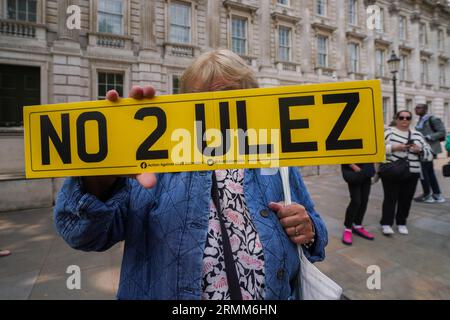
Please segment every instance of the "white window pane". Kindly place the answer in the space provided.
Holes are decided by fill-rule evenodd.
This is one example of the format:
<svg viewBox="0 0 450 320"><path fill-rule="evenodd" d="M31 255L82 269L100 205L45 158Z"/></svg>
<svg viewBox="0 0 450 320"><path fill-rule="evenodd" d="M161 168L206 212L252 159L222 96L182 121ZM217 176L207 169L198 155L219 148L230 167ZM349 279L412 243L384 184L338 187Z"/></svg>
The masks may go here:
<svg viewBox="0 0 450 320"><path fill-rule="evenodd" d="M285 27L279 27L279 56L280 60L285 61L289 61L291 60L290 53L291 46L290 39L290 29Z"/></svg>
<svg viewBox="0 0 450 320"><path fill-rule="evenodd" d="M349 20L350 24L355 25L357 25L357 1L355 0L349 0Z"/></svg>
<svg viewBox="0 0 450 320"><path fill-rule="evenodd" d="M170 24L171 22L169 37L170 37L170 41L174 42L183 43L190 43L190 32L191 34L190 23L191 18L190 13L190 5L174 2L170 6Z"/></svg>
<svg viewBox="0 0 450 320"><path fill-rule="evenodd" d="M119 35L123 34L123 6L122 1L118 0L100 0L98 10L98 31L105 33L119 34Z"/></svg>
<svg viewBox="0 0 450 320"><path fill-rule="evenodd" d="M246 50L247 32L246 28L247 21L246 19L237 17L233 17L232 20L232 50L237 53L240 54L246 54Z"/></svg>
<svg viewBox="0 0 450 320"><path fill-rule="evenodd" d="M98 10L101 11L105 12L107 9L106 4L107 6L107 0L99 0L98 5Z"/></svg>

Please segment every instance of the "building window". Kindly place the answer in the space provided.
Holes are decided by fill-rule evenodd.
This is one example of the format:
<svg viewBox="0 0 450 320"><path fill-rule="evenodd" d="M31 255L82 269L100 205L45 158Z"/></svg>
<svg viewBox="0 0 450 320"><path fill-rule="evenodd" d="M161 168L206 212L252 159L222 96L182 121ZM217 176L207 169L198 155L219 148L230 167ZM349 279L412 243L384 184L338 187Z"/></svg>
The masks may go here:
<svg viewBox="0 0 450 320"><path fill-rule="evenodd" d="M328 37L320 35L317 38L317 63L319 67L328 67Z"/></svg>
<svg viewBox="0 0 450 320"><path fill-rule="evenodd" d="M352 25L358 25L358 1L356 0L349 0L348 3L348 11L349 23Z"/></svg>
<svg viewBox="0 0 450 320"><path fill-rule="evenodd" d="M407 38L407 27L406 23L407 23L405 16L399 16L399 36L400 40L406 40Z"/></svg>
<svg viewBox="0 0 450 320"><path fill-rule="evenodd" d="M123 96L123 92L124 78L123 73L113 72L98 72L98 100L102 100L106 98L106 93L111 90L115 90L118 92L119 96Z"/></svg>
<svg viewBox="0 0 450 320"><path fill-rule="evenodd" d="M438 50L439 50L443 51L445 47L444 36L444 32L441 30L439 30L437 36L438 44L437 42L438 46Z"/></svg>
<svg viewBox="0 0 450 320"><path fill-rule="evenodd" d="M191 42L191 5L186 3L180 2L171 2L170 7L170 41L176 43L183 43L187 44Z"/></svg>
<svg viewBox="0 0 450 320"><path fill-rule="evenodd" d="M7 0L7 18L12 20L16 20L32 22L37 22L37 0Z"/></svg>
<svg viewBox="0 0 450 320"><path fill-rule="evenodd" d="M385 17L384 13L384 10L385 9L381 8L380 9L379 15L376 15L376 23L375 21L376 30L379 32L384 32Z"/></svg>
<svg viewBox="0 0 450 320"><path fill-rule="evenodd" d="M316 0L316 14L317 14L321 16L326 16L327 14L327 0Z"/></svg>
<svg viewBox="0 0 450 320"><path fill-rule="evenodd" d="M172 79L171 83L172 83L171 89L171 93L174 94L179 94L180 92L180 76L176 75L172 75Z"/></svg>
<svg viewBox="0 0 450 320"><path fill-rule="evenodd" d="M413 100L411 99L406 99L406 109L409 111L413 111Z"/></svg>
<svg viewBox="0 0 450 320"><path fill-rule="evenodd" d="M349 43L348 47L349 49L349 59L350 65L349 72L354 73L358 73L359 71L359 44L355 43Z"/></svg>
<svg viewBox="0 0 450 320"><path fill-rule="evenodd" d="M289 6L289 0L277 0L277 3L282 5Z"/></svg>
<svg viewBox="0 0 450 320"><path fill-rule="evenodd" d="M399 74L399 78L402 82L403 81L407 79L407 72L408 60L408 56L406 55L401 55L400 58Z"/></svg>
<svg viewBox="0 0 450 320"><path fill-rule="evenodd" d="M291 61L291 28L286 27L282 26L279 26L279 33L278 31L279 39L279 43L278 56L280 61Z"/></svg>
<svg viewBox="0 0 450 320"><path fill-rule="evenodd" d="M426 45L428 42L427 35L426 24L424 23L420 23L419 30L419 41L420 45Z"/></svg>
<svg viewBox="0 0 450 320"><path fill-rule="evenodd" d="M98 5L98 31L104 33L123 35L123 2L120 0L99 0Z"/></svg>
<svg viewBox="0 0 450 320"><path fill-rule="evenodd" d="M384 77L385 75L385 51L383 50L377 49L375 53L376 57L376 76L379 77Z"/></svg>
<svg viewBox="0 0 450 320"><path fill-rule="evenodd" d="M421 60L421 83L424 84L428 84L428 61L426 60Z"/></svg>
<svg viewBox="0 0 450 320"><path fill-rule="evenodd" d="M446 64L440 64L439 69L439 82L440 86L445 87L446 85L446 71L447 67Z"/></svg>
<svg viewBox="0 0 450 320"><path fill-rule="evenodd" d="M247 54L247 20L246 18L238 17L234 16L233 18L232 16L232 51L233 51L238 54L245 55Z"/></svg>
<svg viewBox="0 0 450 320"><path fill-rule="evenodd" d="M40 95L41 91L40 74L41 71L39 67L30 67L11 65L0 65L0 126L4 127L17 126L21 126L23 121L23 106L36 105L42 104Z"/></svg>
<svg viewBox="0 0 450 320"><path fill-rule="evenodd" d="M388 97L383 97L382 99L383 109L383 113L384 123L388 123L389 121L390 104L390 98Z"/></svg>

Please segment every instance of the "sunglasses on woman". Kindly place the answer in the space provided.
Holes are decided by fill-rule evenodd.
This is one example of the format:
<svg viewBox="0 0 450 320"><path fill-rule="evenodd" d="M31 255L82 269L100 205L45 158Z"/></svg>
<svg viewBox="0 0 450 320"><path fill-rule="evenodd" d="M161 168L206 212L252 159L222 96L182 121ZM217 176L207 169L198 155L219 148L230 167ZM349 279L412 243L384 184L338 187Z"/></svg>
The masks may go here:
<svg viewBox="0 0 450 320"><path fill-rule="evenodd" d="M402 117L404 116L399 116L398 119L401 120L405 120L410 121L411 119L411 117L410 116Z"/></svg>

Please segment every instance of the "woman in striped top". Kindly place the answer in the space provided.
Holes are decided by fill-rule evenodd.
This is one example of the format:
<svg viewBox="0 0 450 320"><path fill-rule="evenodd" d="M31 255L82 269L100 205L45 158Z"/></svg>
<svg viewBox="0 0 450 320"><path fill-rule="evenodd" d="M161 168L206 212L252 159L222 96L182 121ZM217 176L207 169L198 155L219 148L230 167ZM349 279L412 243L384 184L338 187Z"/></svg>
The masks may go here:
<svg viewBox="0 0 450 320"><path fill-rule="evenodd" d="M396 115L396 126L385 128L386 162L393 162L397 160L407 158L409 165L410 175L406 178L398 181L390 179L382 178L384 197L382 211L382 218L380 222L382 226L382 231L384 235L390 235L394 233L392 226L395 218L399 233L404 234L408 234L408 230L406 224L416 187L421 171L420 159L425 160L431 160L433 156L430 147L426 142L423 136L420 132L410 129L412 114L406 110L401 110Z"/></svg>

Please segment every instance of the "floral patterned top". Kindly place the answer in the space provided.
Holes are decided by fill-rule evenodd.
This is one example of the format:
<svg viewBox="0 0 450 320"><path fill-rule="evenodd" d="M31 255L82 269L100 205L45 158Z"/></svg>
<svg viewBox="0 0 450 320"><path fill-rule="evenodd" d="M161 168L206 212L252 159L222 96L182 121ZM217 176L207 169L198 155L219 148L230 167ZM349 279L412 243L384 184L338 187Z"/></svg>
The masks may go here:
<svg viewBox="0 0 450 320"><path fill-rule="evenodd" d="M253 224L246 205L243 192L244 170L234 169L230 170L215 170L218 186L221 205L225 218L225 226L228 232L241 289L243 300L264 300L264 259L262 247L258 234ZM227 282L219 215L211 199L209 222L207 239L203 261L203 285L202 300L230 300L230 295Z"/></svg>

